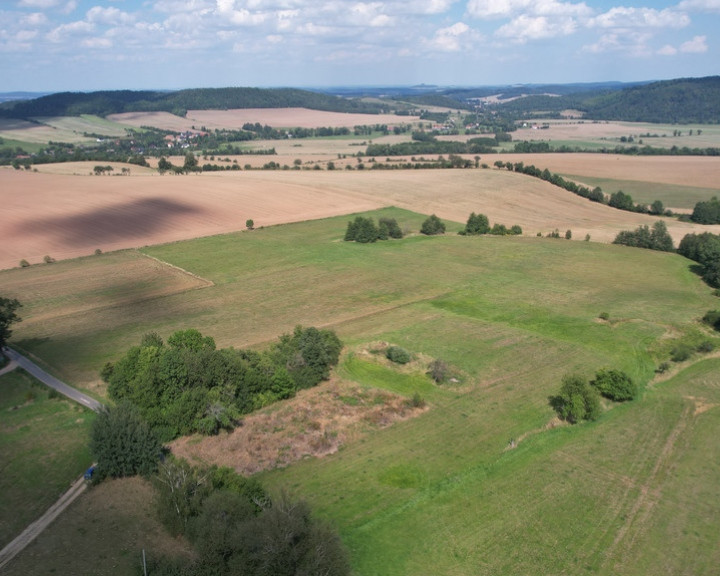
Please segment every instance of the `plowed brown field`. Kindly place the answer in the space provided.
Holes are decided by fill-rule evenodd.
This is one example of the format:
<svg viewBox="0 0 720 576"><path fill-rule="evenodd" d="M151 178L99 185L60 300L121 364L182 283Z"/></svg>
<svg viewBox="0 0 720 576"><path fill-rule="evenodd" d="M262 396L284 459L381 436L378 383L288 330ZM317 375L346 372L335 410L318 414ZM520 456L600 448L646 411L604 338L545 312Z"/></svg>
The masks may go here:
<svg viewBox="0 0 720 576"><path fill-rule="evenodd" d="M611 241L618 231L652 223L656 219L592 203L535 178L500 170L300 171L241 171L178 176L134 173L125 177L38 173L7 169L0 170L0 195L3 207L3 225L0 231L0 268L16 267L22 258L37 264L46 254L58 259L91 254L98 248L105 251L187 239L244 229L247 218L262 226L347 214L393 205L463 223L471 211L486 213L492 223L519 224L527 235L572 229L574 239L582 239L589 233L593 241ZM685 184L702 186L720 167L720 159L678 158L617 159L594 156L578 166L600 170L604 163L627 169L629 175L640 168L632 162L642 161L641 178L685 178ZM690 231L720 232L720 226L702 227L667 219L668 227L676 243ZM561 162L570 163L573 157L544 155L539 158L517 157L527 162L561 172ZM92 163L84 169L77 165L78 174L90 174Z"/></svg>

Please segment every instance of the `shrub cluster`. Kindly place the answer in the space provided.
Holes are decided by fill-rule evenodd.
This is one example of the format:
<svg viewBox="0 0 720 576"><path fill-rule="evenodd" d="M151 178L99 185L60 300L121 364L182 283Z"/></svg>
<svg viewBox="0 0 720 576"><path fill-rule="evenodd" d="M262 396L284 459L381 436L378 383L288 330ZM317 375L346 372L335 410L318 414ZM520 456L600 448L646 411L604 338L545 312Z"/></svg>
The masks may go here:
<svg viewBox="0 0 720 576"><path fill-rule="evenodd" d="M325 524L314 519L306 502L291 502L286 496L272 500L256 480L243 478L228 468L197 469L181 461L169 460L161 465L155 483L158 496L157 501L160 518L172 533L185 535L195 547L196 556L194 560L165 558L153 559L149 570L154 574L186 576L223 576L232 574L294 576L298 574L331 574L342 576L349 574L348 556L336 532Z"/></svg>
<svg viewBox="0 0 720 576"><path fill-rule="evenodd" d="M376 226L372 218L367 217L357 216L354 220L348 223L347 229L344 238L345 241L354 241L360 243L371 243L378 240L399 239L403 237L403 233L395 218L381 217Z"/></svg>
<svg viewBox="0 0 720 576"><path fill-rule="evenodd" d="M601 369L596 373L595 378L590 384L604 397L617 402L622 402L631 400L636 397L638 390L636 385L626 373L618 370L610 369Z"/></svg>
<svg viewBox="0 0 720 576"><path fill-rule="evenodd" d="M474 212L470 214L464 229L459 231L458 234L463 235L482 235L486 234L497 235L522 235L522 229L518 224L508 228L503 224L496 223L490 228L488 217L483 214L475 214Z"/></svg>
<svg viewBox="0 0 720 576"><path fill-rule="evenodd" d="M690 217L690 219L695 222L702 224L720 224L720 202L717 197L713 197L708 202L697 202Z"/></svg>
<svg viewBox="0 0 720 576"><path fill-rule="evenodd" d="M582 420L595 420L601 413L600 396L604 397L616 402L622 402L632 400L637 396L638 388L631 378L624 372L612 369L601 369L596 374L594 380L589 382L584 378L575 374L568 374L563 377L561 387L558 395L551 397L550 402L560 418L570 423L576 423Z"/></svg>
<svg viewBox="0 0 720 576"><path fill-rule="evenodd" d="M401 347L393 345L389 347L386 352L386 357L394 363L403 364L409 363L412 359L410 354L408 351Z"/></svg>
<svg viewBox="0 0 720 576"><path fill-rule="evenodd" d="M109 397L118 402L125 400L132 402L164 441L193 432L209 434L233 427L241 415L278 400L293 396L298 389L309 388L328 378L331 367L337 364L342 345L333 331L299 327L291 334L283 335L269 350L262 352L229 348L216 350L214 340L193 329L175 332L166 343L156 334L148 334L119 361L105 366L101 375L108 384Z"/></svg>
<svg viewBox="0 0 720 576"><path fill-rule="evenodd" d="M639 226L635 231L620 231L612 243L617 244L654 250L671 252L674 250L672 238L668 232L665 223L661 221L656 221L650 230L647 225Z"/></svg>

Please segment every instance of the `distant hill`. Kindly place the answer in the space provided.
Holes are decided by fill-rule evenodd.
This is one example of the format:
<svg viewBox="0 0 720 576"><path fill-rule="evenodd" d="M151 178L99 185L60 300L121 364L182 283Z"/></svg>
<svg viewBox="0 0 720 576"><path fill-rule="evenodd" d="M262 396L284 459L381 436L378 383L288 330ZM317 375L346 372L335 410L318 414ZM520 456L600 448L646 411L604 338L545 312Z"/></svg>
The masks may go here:
<svg viewBox="0 0 720 576"><path fill-rule="evenodd" d="M164 111L183 116L190 109L280 108L297 107L328 111L378 114L384 109L382 105L315 92L290 88L276 89L242 88L216 88L212 89L191 89L172 92L148 91L126 91L70 92L57 93L30 100L10 102L0 105L0 117L25 118L48 116L74 116L85 114L104 116L115 113L139 111Z"/></svg>
<svg viewBox="0 0 720 576"><path fill-rule="evenodd" d="M720 123L720 76L700 78L689 78L657 82L641 86L632 87L621 91L591 97L585 100L583 109L591 119L610 120L637 121L664 123Z"/></svg>
<svg viewBox="0 0 720 576"><path fill-rule="evenodd" d="M617 89L605 87L591 87L586 91L560 94L549 90L545 93L554 95L531 95L504 103L500 105L501 110L508 112L529 114L535 111L556 112L566 109L576 109L584 112L586 118L598 120L609 120L662 123L720 123L720 75L711 77L679 79L627 86Z"/></svg>

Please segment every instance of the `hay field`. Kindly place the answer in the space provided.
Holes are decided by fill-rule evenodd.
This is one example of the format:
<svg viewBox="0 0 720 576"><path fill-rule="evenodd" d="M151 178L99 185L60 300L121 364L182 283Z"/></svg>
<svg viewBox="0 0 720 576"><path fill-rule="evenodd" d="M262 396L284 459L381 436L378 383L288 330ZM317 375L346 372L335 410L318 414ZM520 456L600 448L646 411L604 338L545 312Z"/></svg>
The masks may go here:
<svg viewBox="0 0 720 576"><path fill-rule="evenodd" d="M179 131L204 128L209 130L220 129L241 129L245 123L258 123L276 128L353 127L357 125L396 124L407 124L418 120L418 117L387 114L364 114L346 113L312 110L304 108L283 108L279 109L263 108L250 108L246 109L222 110L188 110L185 119L165 112L137 112L109 115L108 119L119 123L137 126L150 126L162 129Z"/></svg>
<svg viewBox="0 0 720 576"><path fill-rule="evenodd" d="M593 241L610 242L619 231L654 222L651 217L617 210L586 201L537 179L500 170L335 171L247 171L174 176L132 172L138 167L131 167L130 177L64 175L0 169L0 185L6 221L0 232L0 268L16 267L22 258L33 264L41 262L46 254L58 260L91 254L98 248L104 252L242 230L247 219L253 219L258 227L352 213L393 205L463 223L471 211L486 213L492 222L521 225L526 235L571 229L576 240L590 234ZM720 161L700 163L701 158L655 159L654 163L638 159L580 158L573 169L598 170L621 166L649 178L680 177L670 170L663 177L664 163L683 168L687 181L704 182L720 165ZM668 220L668 227L676 242L691 231L720 232L720 226L704 227ZM542 157L533 161L545 161L555 171L568 166L568 157ZM84 173L89 173L95 163L88 163ZM75 163L73 173L83 168ZM529 156L517 157L530 163Z"/></svg>

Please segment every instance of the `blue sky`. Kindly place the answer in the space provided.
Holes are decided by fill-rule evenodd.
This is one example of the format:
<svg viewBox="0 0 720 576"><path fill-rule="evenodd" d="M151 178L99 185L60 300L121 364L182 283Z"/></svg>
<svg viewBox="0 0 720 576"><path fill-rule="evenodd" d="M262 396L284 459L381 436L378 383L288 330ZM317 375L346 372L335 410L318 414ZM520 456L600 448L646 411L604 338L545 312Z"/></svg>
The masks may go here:
<svg viewBox="0 0 720 576"><path fill-rule="evenodd" d="M259 86L413 85L421 83L460 86L497 84L651 80L720 74L720 0L681 0L677 2L638 0L395 0L0 0L0 91L79 91L105 89L172 89L194 87Z"/></svg>

